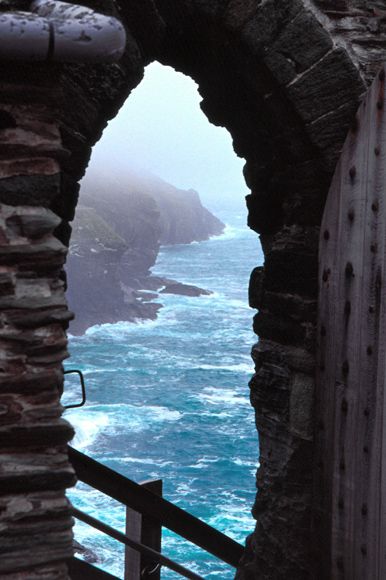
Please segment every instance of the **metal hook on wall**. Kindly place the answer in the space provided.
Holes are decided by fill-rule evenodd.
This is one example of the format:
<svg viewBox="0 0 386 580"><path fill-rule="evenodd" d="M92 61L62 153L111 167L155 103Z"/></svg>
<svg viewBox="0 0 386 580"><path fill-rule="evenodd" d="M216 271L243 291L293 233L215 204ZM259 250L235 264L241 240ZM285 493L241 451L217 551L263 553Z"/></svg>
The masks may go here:
<svg viewBox="0 0 386 580"><path fill-rule="evenodd" d="M64 371L63 375L70 374L78 374L80 380L82 396L82 399L80 403L67 405L63 406L64 409L78 408L84 406L86 402L86 391L84 378L83 373L79 370L73 369L75 370L68 370Z"/></svg>
<svg viewBox="0 0 386 580"><path fill-rule="evenodd" d="M144 568L141 572L141 578L145 579L145 580L149 578L154 574L161 568L161 564L159 563L154 564L156 565L150 564Z"/></svg>

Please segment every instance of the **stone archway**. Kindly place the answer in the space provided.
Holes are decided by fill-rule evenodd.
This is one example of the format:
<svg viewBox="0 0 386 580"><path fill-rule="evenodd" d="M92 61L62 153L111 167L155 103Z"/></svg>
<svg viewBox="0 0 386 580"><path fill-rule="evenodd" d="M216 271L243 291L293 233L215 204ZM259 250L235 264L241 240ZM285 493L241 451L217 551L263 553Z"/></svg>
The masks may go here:
<svg viewBox="0 0 386 580"><path fill-rule="evenodd" d="M259 490L254 509L258 522L238 577L242 578L308 578L316 572L309 539L311 526L313 427L312 415L316 309L318 229L329 184L347 129L364 91L385 51L372 40L384 30L384 20L367 2L342 0L338 7L326 1L182 0L176 5L175 0L99 0L100 10L118 12L130 31L126 53L119 65L42 67L14 70L4 65L0 94L4 148L0 200L10 206L24 205L50 208L64 220L55 233L64 243L68 242L78 187L93 145L104 127L142 77L144 65L156 59L194 78L203 97L202 107L211 123L225 126L232 136L236 153L246 159L245 176L252 193L248 198L249 225L260 233L266 259L264 270L255 270L251 280L251 304L260 310L253 324L261 341L252 349L257 371L250 385L261 447L261 465L257 479ZM63 489L72 479L63 455L63 445L71 432L57 417L59 406L56 398L50 413L55 416L52 446L39 439L34 448L28 440L31 424L39 417L39 405L32 414L25 410L25 388L45 363L56 378L65 354L62 329L66 315L58 282L63 250L51 240L48 250L39 249L38 263L31 266L37 288L47 279L60 297L55 316L35 318L28 340L33 344L44 336L54 352L49 362L29 361L20 380L18 367L8 365L6 372L16 385L6 389L13 403L21 398L23 428L17 436L19 448L26 445L31 452L26 460L11 449L21 467L15 480L26 495L38 492L27 482L28 467L39 454L44 483L38 505L17 512L23 546L23 519L36 515L36 544L53 548L33 558L24 551L22 570L38 566L36 577L44 577L44 564L63 560L70 552L69 518L63 503ZM11 358L26 338L22 297L23 257L16 257L13 279L3 281L17 302L3 305L5 319L11 322L2 331ZM58 223L42 210L35 210L40 227L31 230L20 206L12 215L4 208L6 240L17 239L24 253L26 241L45 240ZM58 521L51 493L57 488L64 533L48 541L43 522ZM37 135L41 141L24 143L6 114L20 127ZM11 410L3 431L7 437L20 420ZM59 453L61 472L54 482L53 456ZM24 165L10 165L8 161L23 156ZM62 565L53 565L57 577L65 573ZM15 517L10 511L5 526L12 527ZM9 338L10 328L15 329L19 343ZM7 571L20 568L11 558ZM13 316L15 307L21 309L21 321ZM33 308L42 309L40 298ZM25 86L30 90L26 105ZM37 159L49 160L39 166ZM52 267L47 275L47 259Z"/></svg>

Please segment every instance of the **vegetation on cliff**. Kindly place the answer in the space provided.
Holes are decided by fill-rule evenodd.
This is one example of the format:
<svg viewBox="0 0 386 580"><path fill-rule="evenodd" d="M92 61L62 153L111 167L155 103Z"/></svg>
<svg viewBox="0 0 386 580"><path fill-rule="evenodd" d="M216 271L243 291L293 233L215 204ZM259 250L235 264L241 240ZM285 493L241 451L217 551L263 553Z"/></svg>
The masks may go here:
<svg viewBox="0 0 386 580"><path fill-rule="evenodd" d="M199 296L207 291L170 280L152 276L150 269L155 264L160 246L166 244L188 243L205 240L212 236L221 234L225 225L203 207L197 192L180 190L152 175L127 174L121 179L105 175L101 172L97 178L86 180L83 186L76 217L73 223L73 233L67 265L69 307L76 313L76 319L71 324L70 331L77 334L83 332L91 325L122 320L134 321L145 318L155 318L161 304L152 302L158 295L157 290Z"/></svg>

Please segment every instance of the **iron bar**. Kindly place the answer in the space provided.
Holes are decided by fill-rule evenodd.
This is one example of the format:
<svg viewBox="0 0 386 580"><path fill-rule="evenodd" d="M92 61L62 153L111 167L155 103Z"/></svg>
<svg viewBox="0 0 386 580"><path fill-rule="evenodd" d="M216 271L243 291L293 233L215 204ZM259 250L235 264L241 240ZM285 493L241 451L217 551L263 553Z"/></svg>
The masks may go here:
<svg viewBox="0 0 386 580"><path fill-rule="evenodd" d="M140 543L130 539L124 534L116 530L110 526L85 513L78 509L73 507L72 509L74 517L95 528L96 529L122 543L167 567L182 576L191 580L204 580L204 578L190 571L184 567L168 558L156 551Z"/></svg>
<svg viewBox="0 0 386 580"><path fill-rule="evenodd" d="M69 446L69 458L79 479L125 505L131 507L142 514L159 520L161 524L169 529L230 565L236 569L245 549L235 541L174 504L160 497L131 480L92 459Z"/></svg>
<svg viewBox="0 0 386 580"><path fill-rule="evenodd" d="M82 396L82 399L80 403L76 404L65 405L63 409L79 408L85 405L86 401L86 390L84 378L83 374L80 370L74 369L72 370L65 370L63 374L65 375L68 374L78 374L80 380Z"/></svg>

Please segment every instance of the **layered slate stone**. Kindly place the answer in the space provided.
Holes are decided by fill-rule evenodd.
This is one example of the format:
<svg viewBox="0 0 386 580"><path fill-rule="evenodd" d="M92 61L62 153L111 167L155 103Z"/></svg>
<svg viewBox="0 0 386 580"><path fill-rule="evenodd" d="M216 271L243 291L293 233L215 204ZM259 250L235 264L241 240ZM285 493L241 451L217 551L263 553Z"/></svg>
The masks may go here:
<svg viewBox="0 0 386 580"><path fill-rule="evenodd" d="M67 308L61 274L68 249L53 235L62 220L49 209L60 194L60 160L64 154L58 127L55 121L57 89L50 86L45 74L38 68L27 71L21 67L20 73L3 74L7 81L0 82L0 117L2 121L0 132L0 464L0 575L5 578L62 579L67 577L66 559L72 555L72 520L69 503L65 496L65 488L74 484L75 478L67 456L67 442L73 435L73 429L62 417L60 399L63 381L62 361L68 355L65 330L72 315Z"/></svg>

